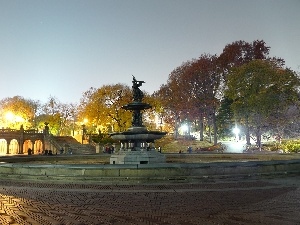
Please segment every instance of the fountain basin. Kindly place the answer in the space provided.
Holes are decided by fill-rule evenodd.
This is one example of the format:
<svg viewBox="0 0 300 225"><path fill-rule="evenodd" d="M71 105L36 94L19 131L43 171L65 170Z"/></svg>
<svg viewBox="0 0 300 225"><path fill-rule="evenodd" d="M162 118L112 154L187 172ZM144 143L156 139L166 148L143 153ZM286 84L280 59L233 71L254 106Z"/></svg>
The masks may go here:
<svg viewBox="0 0 300 225"><path fill-rule="evenodd" d="M124 109L127 110L143 110L152 108L152 106L150 104L141 102L133 102L131 103L130 103L121 107Z"/></svg>
<svg viewBox="0 0 300 225"><path fill-rule="evenodd" d="M154 150L146 150L132 151L128 150L124 151L125 150L120 150L120 151L110 157L110 164L144 164L161 163L165 163L166 161L166 156Z"/></svg>
<svg viewBox="0 0 300 225"><path fill-rule="evenodd" d="M123 132L115 133L111 134L112 139L117 140L123 141L126 140L138 140L148 142L152 142L157 139L159 139L166 135L166 132L152 131L145 131L140 133L128 131Z"/></svg>

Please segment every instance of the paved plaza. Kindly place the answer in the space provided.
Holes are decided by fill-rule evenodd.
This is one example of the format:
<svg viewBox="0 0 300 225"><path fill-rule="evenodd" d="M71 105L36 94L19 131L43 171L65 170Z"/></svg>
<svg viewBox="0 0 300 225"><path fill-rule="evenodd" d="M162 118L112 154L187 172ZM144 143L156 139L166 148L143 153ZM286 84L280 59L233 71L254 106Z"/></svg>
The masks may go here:
<svg viewBox="0 0 300 225"><path fill-rule="evenodd" d="M161 224L165 225L222 224L234 225L240 224L289 225L300 224L300 176L287 176L285 177L258 177L250 178L202 179L195 183L181 183L175 182L147 184L117 183L72 184L54 183L42 183L27 181L0 180L0 224L31 225L94 225L107 224L124 225L128 224L147 225Z"/></svg>

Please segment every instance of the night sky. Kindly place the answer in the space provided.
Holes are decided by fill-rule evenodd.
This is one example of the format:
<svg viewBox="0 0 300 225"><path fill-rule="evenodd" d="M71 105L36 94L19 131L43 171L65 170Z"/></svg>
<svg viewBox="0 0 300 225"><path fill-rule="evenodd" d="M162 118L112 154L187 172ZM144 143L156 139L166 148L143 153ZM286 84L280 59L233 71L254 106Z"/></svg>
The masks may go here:
<svg viewBox="0 0 300 225"><path fill-rule="evenodd" d="M83 93L91 87L98 88L105 84L125 83L131 86L132 74L138 79L146 82L141 88L150 93L159 89L160 85L166 82L171 71L186 61L199 57L202 53L220 54L225 45L240 40L251 42L255 40L264 40L271 49L271 56L276 56L285 59L287 67L300 72L300 0L151 0L0 0L0 72L1 78L0 99L17 95L34 100L45 102L52 96L64 103L78 103Z"/></svg>

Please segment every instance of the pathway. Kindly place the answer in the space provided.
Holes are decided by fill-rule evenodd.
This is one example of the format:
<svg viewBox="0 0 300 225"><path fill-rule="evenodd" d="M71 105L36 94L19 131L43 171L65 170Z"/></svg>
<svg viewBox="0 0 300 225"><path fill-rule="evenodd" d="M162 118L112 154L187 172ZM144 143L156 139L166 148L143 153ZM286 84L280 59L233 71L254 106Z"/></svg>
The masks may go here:
<svg viewBox="0 0 300 225"><path fill-rule="evenodd" d="M300 224L300 177L290 177L262 178L258 179L252 178L246 179L230 178L226 179L202 180L195 184L183 183L167 183L147 185L143 184L110 184L106 183L92 184L35 183L30 181L11 181L0 180L0 224L29 225L90 225L105 224L124 225L129 224L144 225L178 225L209 224L250 225L256 224L271 225L288 225Z"/></svg>

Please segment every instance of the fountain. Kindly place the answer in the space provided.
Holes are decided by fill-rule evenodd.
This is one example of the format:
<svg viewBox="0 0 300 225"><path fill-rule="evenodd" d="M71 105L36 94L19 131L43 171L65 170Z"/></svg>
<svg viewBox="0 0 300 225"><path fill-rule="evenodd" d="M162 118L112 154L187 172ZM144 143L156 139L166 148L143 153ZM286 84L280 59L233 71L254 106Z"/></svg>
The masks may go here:
<svg viewBox="0 0 300 225"><path fill-rule="evenodd" d="M143 125L142 116L142 111L153 107L149 104L142 102L144 95L142 91L138 88L145 82L143 81L137 81L135 77L133 76L132 86L133 102L123 106L123 109L132 111L132 125L127 131L123 132L117 132L111 134L112 139L120 141L121 145L120 149L114 154L110 157L110 164L138 164L161 163L165 163L165 156L156 150L154 145L154 141L163 137L167 132L153 131L148 131L146 127Z"/></svg>

